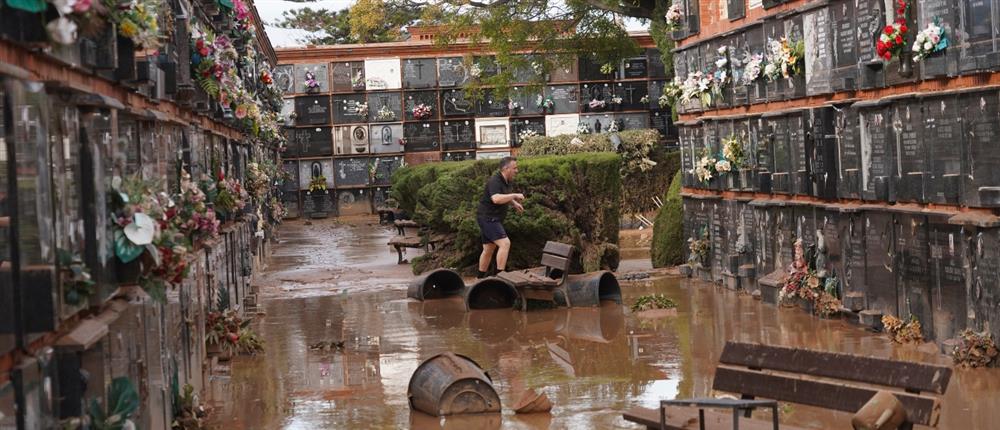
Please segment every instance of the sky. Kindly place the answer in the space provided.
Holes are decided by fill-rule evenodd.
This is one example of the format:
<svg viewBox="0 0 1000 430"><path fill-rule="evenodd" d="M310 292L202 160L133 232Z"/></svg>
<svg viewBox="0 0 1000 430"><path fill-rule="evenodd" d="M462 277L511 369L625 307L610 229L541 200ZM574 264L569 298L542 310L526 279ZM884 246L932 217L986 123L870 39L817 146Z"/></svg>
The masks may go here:
<svg viewBox="0 0 1000 430"><path fill-rule="evenodd" d="M279 28L273 24L280 19L285 11L301 9L307 7L314 9L342 10L350 7L355 2L351 0L321 0L310 2L295 2L284 0L255 0L254 3L262 20L271 43L274 48L304 46L300 41L308 32L303 30ZM644 25L637 20L629 19L625 21L626 29L632 31L648 29L648 25Z"/></svg>

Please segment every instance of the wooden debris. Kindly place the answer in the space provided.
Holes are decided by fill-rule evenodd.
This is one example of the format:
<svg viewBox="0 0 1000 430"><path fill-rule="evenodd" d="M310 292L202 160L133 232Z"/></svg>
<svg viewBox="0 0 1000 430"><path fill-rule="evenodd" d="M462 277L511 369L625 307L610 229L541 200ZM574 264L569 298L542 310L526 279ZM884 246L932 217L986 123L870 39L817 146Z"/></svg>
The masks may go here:
<svg viewBox="0 0 1000 430"><path fill-rule="evenodd" d="M891 393L881 389L852 417L852 425L855 430L894 430L900 427L906 419L906 413L901 402Z"/></svg>
<svg viewBox="0 0 1000 430"><path fill-rule="evenodd" d="M522 414L548 412L551 410L552 406L551 402L544 393L538 393L531 389L527 389L521 396L521 398L515 406L515 413Z"/></svg>

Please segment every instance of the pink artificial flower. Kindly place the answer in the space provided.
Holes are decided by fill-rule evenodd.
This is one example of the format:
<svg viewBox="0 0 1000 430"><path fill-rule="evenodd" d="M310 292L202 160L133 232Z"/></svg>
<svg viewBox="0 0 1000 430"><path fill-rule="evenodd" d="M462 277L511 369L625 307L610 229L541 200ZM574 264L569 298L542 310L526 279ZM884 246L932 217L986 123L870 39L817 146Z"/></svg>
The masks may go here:
<svg viewBox="0 0 1000 430"><path fill-rule="evenodd" d="M89 11L92 5L92 0L77 0L72 8L74 13L78 13L81 14Z"/></svg>

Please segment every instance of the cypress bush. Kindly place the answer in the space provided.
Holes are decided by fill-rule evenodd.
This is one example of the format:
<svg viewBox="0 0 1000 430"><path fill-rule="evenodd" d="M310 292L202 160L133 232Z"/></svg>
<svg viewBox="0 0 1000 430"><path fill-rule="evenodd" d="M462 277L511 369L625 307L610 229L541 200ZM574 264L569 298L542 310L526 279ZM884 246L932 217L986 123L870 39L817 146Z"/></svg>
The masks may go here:
<svg viewBox="0 0 1000 430"><path fill-rule="evenodd" d="M678 170L674 176L666 195L663 200L664 204L655 218L653 230L653 241L650 249L653 268L683 264L683 248L685 244L683 236L683 217L682 200L680 195L682 173Z"/></svg>

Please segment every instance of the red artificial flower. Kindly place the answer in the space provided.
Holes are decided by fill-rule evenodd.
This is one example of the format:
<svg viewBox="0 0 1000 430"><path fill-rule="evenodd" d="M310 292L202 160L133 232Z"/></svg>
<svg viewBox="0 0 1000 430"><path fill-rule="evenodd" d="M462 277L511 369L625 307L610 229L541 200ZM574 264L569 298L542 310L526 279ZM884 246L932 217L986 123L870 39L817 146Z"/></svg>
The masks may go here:
<svg viewBox="0 0 1000 430"><path fill-rule="evenodd" d="M900 31L902 33L906 33L908 29L906 25L905 24L901 24Z"/></svg>
<svg viewBox="0 0 1000 430"><path fill-rule="evenodd" d="M891 25L887 25L884 29L885 34L887 35L891 35L893 31L893 27Z"/></svg>
<svg viewBox="0 0 1000 430"><path fill-rule="evenodd" d="M895 40L897 44L902 44L903 42L903 40L901 36L896 36L896 38Z"/></svg>

